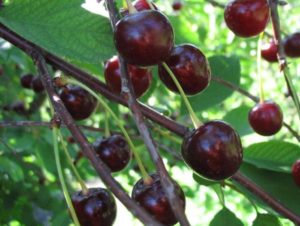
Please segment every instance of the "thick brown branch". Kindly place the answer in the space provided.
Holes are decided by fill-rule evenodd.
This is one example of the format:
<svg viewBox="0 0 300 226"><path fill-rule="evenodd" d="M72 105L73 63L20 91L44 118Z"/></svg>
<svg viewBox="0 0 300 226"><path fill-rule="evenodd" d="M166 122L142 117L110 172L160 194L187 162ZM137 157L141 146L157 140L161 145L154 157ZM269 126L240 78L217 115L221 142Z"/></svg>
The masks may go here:
<svg viewBox="0 0 300 226"><path fill-rule="evenodd" d="M122 92L132 113L138 129L146 146L158 173L159 174L161 183L173 211L175 215L179 221L181 225L185 226L189 226L190 224L185 214L179 198L176 194L176 190L171 178L168 173L165 166L163 161L158 151L148 128L144 121L144 117L136 100L131 82L127 68L127 64L120 55L119 58L121 69ZM108 9L113 29L115 29L115 25L117 21L117 12L114 6L114 0L106 0L106 4Z"/></svg>
<svg viewBox="0 0 300 226"><path fill-rule="evenodd" d="M47 61L49 63L65 73L75 78L91 88L92 89L106 97L106 98L124 105L126 105L125 100L118 96L110 92L108 88L102 83L87 73L79 69L58 57L50 53L45 51L26 40L21 37L0 23L0 36L14 45L18 47L27 53L31 53L35 48L40 49ZM145 105L140 104L140 108L144 115L146 117L150 119L171 131L181 136L185 135L187 128L162 115ZM274 203L278 203L276 199L272 198L273 202L267 202L270 198L268 194L261 189L259 197L264 201L268 203L272 208L277 210L281 214L286 217L295 222L296 220L291 214L287 215L286 212L293 213L288 209L281 206L275 206ZM246 187L250 192L257 196L257 189L260 189L254 184L248 184L246 185L247 179L241 180L238 181L241 185Z"/></svg>
<svg viewBox="0 0 300 226"><path fill-rule="evenodd" d="M96 153L93 149L92 145L90 145L86 138L75 123L73 119L65 107L59 96L56 93L54 88L52 84L52 79L49 74L46 65L44 58L37 52L34 52L32 55L38 68L44 86L46 90L52 104L56 112L61 119L69 130L77 143L81 148L85 156L89 159L91 163L98 173L101 179L120 201L138 218L146 225L162 225L156 221L147 213L140 208L128 195L117 181L115 181L106 165L96 156Z"/></svg>

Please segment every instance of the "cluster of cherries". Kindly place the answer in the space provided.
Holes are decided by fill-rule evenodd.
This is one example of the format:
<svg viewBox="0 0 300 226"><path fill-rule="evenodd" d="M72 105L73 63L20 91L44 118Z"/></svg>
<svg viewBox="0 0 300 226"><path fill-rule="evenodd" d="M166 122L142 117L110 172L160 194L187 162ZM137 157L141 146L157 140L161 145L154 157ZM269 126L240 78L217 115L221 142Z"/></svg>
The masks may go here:
<svg viewBox="0 0 300 226"><path fill-rule="evenodd" d="M198 48L189 44L174 46L174 36L172 27L168 19L157 8L154 4L150 5L144 0L137 0L133 4L138 12L131 14L125 11L124 16L116 25L114 36L115 45L118 52L128 64L127 68L135 96L138 98L144 94L151 84L152 76L149 66L158 65L159 77L169 90L178 93L178 89L163 64L165 62L177 79L185 93L189 95L196 95L207 87L211 77L209 65L205 56ZM243 153L240 137L232 127L221 121L209 121L186 135L183 141L181 152L184 160L198 174L210 180L223 180L233 175L239 168L242 161ZM84 192L77 192L71 197L81 225L112 225L116 216L116 206L114 198L105 188L94 188ZM268 7L266 1L262 0L247 1L235 0L228 4L225 11L225 20L229 27L238 35L245 37L258 34L265 28L269 15ZM134 186L131 197L158 221L165 225L173 225L177 222L161 184L160 177L156 174L150 174L151 182L140 179ZM107 138L97 140L93 145L98 157L107 165L112 172L118 172L125 168L130 160L130 151L126 140L120 135L113 135ZM81 120L90 116L97 105L96 99L81 87L67 85L60 90L60 96L66 107L75 120ZM253 108L249 115L249 120L254 129L261 134L270 135L279 130L282 124L282 114L279 107L272 102L264 102ZM121 76L120 63L118 57L114 56L105 63L105 81L113 92L120 94L121 90ZM181 201L182 207L185 208L185 199L183 191L178 184L174 182L177 194ZM237 11L237 6L244 7L248 12L244 18ZM248 26L239 26L242 20ZM299 172L299 168L295 167L295 171Z"/></svg>
<svg viewBox="0 0 300 226"><path fill-rule="evenodd" d="M21 76L20 81L21 86L26 89L30 89L34 91L36 93L42 93L44 90L44 88L41 80L39 76L34 76L33 74L29 73ZM11 110L21 115L25 115L29 112L26 109L24 102L20 101L18 101L8 105L4 106L3 109L4 110L8 111Z"/></svg>
<svg viewBox="0 0 300 226"><path fill-rule="evenodd" d="M226 6L224 16L226 24L237 36L244 37L250 37L255 36L264 31L265 28L269 20L269 9L267 0L231 0ZM259 134L267 136L275 134L281 129L283 122L283 115L279 106L275 103L271 101L264 101L257 104L249 113L249 122L253 129ZM300 57L300 33L298 32L286 37L283 42L284 51L287 56L293 58ZM277 57L278 51L277 46L273 40L271 40L270 44L266 46L261 50L261 54L264 59L270 62L274 62L278 61ZM300 159L292 165L292 174L295 182L300 188Z"/></svg>
<svg viewBox="0 0 300 226"><path fill-rule="evenodd" d="M137 98L143 95L150 86L152 75L149 66L158 65L159 79L172 91L178 93L178 89L163 64L164 61L174 74L184 91L188 95L194 95L202 91L208 86L211 77L209 65L205 56L198 48L189 44L174 46L174 36L172 27L167 17L160 12L155 5L150 6L145 0L139 0L132 3L138 12L131 14L122 11L125 15L116 25L114 36L115 46L119 53L128 64L127 68L134 92ZM229 125L221 121L212 121L204 124L192 132L187 134L182 144L182 155L187 164L202 176L212 180L223 180L233 175L238 169L242 160L242 149L239 136ZM177 222L161 184L160 177L156 174L150 174L151 182L140 179L135 185L132 192L132 198L147 211L158 221L165 225L173 225ZM99 157L105 162L112 172L120 171L126 166L130 158L128 145L122 136L114 135L109 138L96 141L94 147ZM114 92L121 94L121 78L120 63L118 57L114 56L106 62L104 74L107 85ZM75 210L85 214L80 216L80 222L88 222L91 226L95 216L101 216L100 210L83 201L76 201ZM175 181L174 184L183 207L186 205L183 191ZM75 197L82 196L82 200L86 200L91 196L96 199L92 192L87 194L76 193ZM115 211L110 217L115 217Z"/></svg>
<svg viewBox="0 0 300 226"><path fill-rule="evenodd" d="M264 31L266 27L269 20L269 8L267 0L232 0L226 5L224 15L225 21L230 30L234 32L237 36L244 37L251 37L255 36ZM260 101L257 105L253 107L249 113L249 122L254 131L261 135L268 136L276 134L281 128L283 123L283 115L279 105L272 101ZM264 58L268 60L277 60L277 48L274 42L271 42L272 45L267 49L263 49L261 53ZM288 39L285 45L288 48L293 42Z"/></svg>

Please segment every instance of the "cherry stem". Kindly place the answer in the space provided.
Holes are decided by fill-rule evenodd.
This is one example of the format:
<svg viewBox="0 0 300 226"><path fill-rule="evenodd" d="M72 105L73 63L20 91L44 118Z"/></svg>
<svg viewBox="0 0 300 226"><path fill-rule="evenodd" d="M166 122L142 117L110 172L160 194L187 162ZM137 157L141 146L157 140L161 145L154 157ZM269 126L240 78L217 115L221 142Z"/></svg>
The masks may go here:
<svg viewBox="0 0 300 226"><path fill-rule="evenodd" d="M104 130L105 137L110 137L111 133L110 134L109 119L109 111L108 113L105 109L105 132Z"/></svg>
<svg viewBox="0 0 300 226"><path fill-rule="evenodd" d="M80 224L73 206L64 178L59 156L58 143L57 139L58 135L58 129L54 126L52 130L53 144L54 147L55 161L58 173L59 178L65 199L70 210L71 215L75 225L78 226L80 226Z"/></svg>
<svg viewBox="0 0 300 226"><path fill-rule="evenodd" d="M134 7L131 1L132 0L126 0L127 7L130 15L131 14L138 12L137 11L135 7Z"/></svg>
<svg viewBox="0 0 300 226"><path fill-rule="evenodd" d="M264 101L264 94L263 83L262 68L262 62L261 55L262 43L263 33L261 33L258 40L257 51L257 70L259 81L259 99L260 103L263 103Z"/></svg>
<svg viewBox="0 0 300 226"><path fill-rule="evenodd" d="M154 129L152 130L167 138L171 141L173 141L178 144L181 144L182 142L181 140L173 136L170 132L171 131L166 131L161 129L157 127L153 127L152 129Z"/></svg>
<svg viewBox="0 0 300 226"><path fill-rule="evenodd" d="M253 207L255 210L258 215L259 213L258 209L255 203L251 198L246 196L242 191L235 186L235 185L228 182L224 181L224 185L228 186L231 189L239 193L245 197Z"/></svg>
<svg viewBox="0 0 300 226"><path fill-rule="evenodd" d="M162 62L162 64L166 71L168 72L176 86L179 91L180 94L183 99L184 103L185 104L190 116L192 121L195 128L196 129L202 125L202 123L197 117L194 111L191 106L189 101L182 88L175 75L174 74L165 62Z"/></svg>
<svg viewBox="0 0 300 226"><path fill-rule="evenodd" d="M149 6L151 10L155 10L154 5L153 7L152 1L146 0L146 1Z"/></svg>
<svg viewBox="0 0 300 226"><path fill-rule="evenodd" d="M62 135L59 129L58 131L58 135L60 139L61 144L63 148L63 150L67 158L67 160L72 170L72 171L81 187L83 194L87 194L88 193L88 189L85 184L83 180L77 170L69 153L67 149L67 147L65 143Z"/></svg>
<svg viewBox="0 0 300 226"><path fill-rule="evenodd" d="M137 162L139 168L141 172L143 178L145 182L152 182L152 179L147 172L139 155L130 137L127 132L122 123L119 119L118 117L106 103L102 98L89 88L85 85L75 80L71 79L68 78L68 83L80 86L86 90L96 98L105 109L114 119L116 123L122 132L125 137L132 151Z"/></svg>

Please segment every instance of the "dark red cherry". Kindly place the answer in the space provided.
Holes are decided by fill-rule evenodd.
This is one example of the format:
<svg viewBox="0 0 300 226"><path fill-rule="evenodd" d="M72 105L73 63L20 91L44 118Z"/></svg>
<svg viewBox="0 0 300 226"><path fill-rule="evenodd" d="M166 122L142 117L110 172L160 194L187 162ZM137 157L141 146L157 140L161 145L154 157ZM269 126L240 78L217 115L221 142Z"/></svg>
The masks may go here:
<svg viewBox="0 0 300 226"><path fill-rule="evenodd" d="M152 75L150 70L146 68L140 68L133 65L128 65L128 70L129 74L133 87L136 98L138 98L144 94L150 86L152 78ZM121 73L119 61L117 56L115 56L106 62L104 72L106 84L110 87L111 90L118 94L122 93L121 92Z"/></svg>
<svg viewBox="0 0 300 226"><path fill-rule="evenodd" d="M209 65L207 60L205 56L199 49L192 45L188 44L185 44L174 47L172 51L168 58L166 59L166 63L172 71L176 77L184 91L188 95L193 95L198 93L206 88L211 78L211 74ZM176 86L168 72L164 68L162 64L158 66L159 77L163 82L171 91L175 92L179 92Z"/></svg>
<svg viewBox="0 0 300 226"><path fill-rule="evenodd" d="M289 36L285 39L283 43L284 47L285 54L289 57L295 58L296 57L300 57L300 31Z"/></svg>
<svg viewBox="0 0 300 226"><path fill-rule="evenodd" d="M182 9L183 5L181 1L180 0L176 0L172 3L172 7L174 11L178 11Z"/></svg>
<svg viewBox="0 0 300 226"><path fill-rule="evenodd" d="M223 180L228 178L237 172L242 162L243 156L243 151L239 135L237 133L230 125L222 121L209 121L190 133L184 138L181 151L184 161L199 175L211 180Z"/></svg>
<svg viewBox="0 0 300 226"><path fill-rule="evenodd" d="M261 50L261 54L262 58L269 62L276 62L278 61L277 57L278 49L274 41L275 40L271 40L270 42L264 45L263 46Z"/></svg>
<svg viewBox="0 0 300 226"><path fill-rule="evenodd" d="M300 187L300 159L298 160L293 164L292 169L292 174L294 181L296 184L296 185Z"/></svg>
<svg viewBox="0 0 300 226"><path fill-rule="evenodd" d="M281 128L283 123L283 115L281 110L279 106L275 103L271 101L266 101L262 103L259 103L252 108L248 116L249 122L251 126L255 132L261 135L268 136L276 134Z"/></svg>
<svg viewBox="0 0 300 226"><path fill-rule="evenodd" d="M97 102L95 98L85 90L82 88L78 86L67 86L61 90L60 95L61 100L63 101L65 106L74 119L75 120L82 120L87 118L91 115L95 108L97 104Z"/></svg>
<svg viewBox="0 0 300 226"><path fill-rule="evenodd" d="M22 101L18 101L14 103L10 106L11 110L12 110L18 114L23 115L25 115L27 111L26 110L24 103Z"/></svg>
<svg viewBox="0 0 300 226"><path fill-rule="evenodd" d="M161 12L154 10L145 10L147 11L142 11L123 17L116 25L114 39L117 50L127 63L134 65L145 66L155 65L166 59L172 50L174 43L174 36L172 27L168 19Z"/></svg>
<svg viewBox="0 0 300 226"><path fill-rule="evenodd" d="M71 199L77 216L81 226L110 226L114 223L116 216L117 209L116 208L116 204L114 198L106 189L102 188L89 188L87 195L80 191L72 195Z"/></svg>
<svg viewBox="0 0 300 226"><path fill-rule="evenodd" d="M157 174L150 175L153 180L151 184L145 184L143 179L140 179L134 186L132 193L132 198L140 205L150 214L158 221L165 225L170 226L176 224L178 221L173 213L170 205L161 183L160 178ZM174 181L175 192L180 199L183 208L185 208L185 197L183 192L179 185Z"/></svg>
<svg viewBox="0 0 300 226"><path fill-rule="evenodd" d="M34 75L30 74L26 74L22 76L21 76L20 80L21 86L27 89L31 89L32 87L31 88L32 81L34 77Z"/></svg>
<svg viewBox="0 0 300 226"><path fill-rule="evenodd" d="M269 9L267 0L232 0L228 2L225 8L224 15L225 21L229 29L238 36L243 37L248 37L255 36L264 31L269 19Z"/></svg>
<svg viewBox="0 0 300 226"><path fill-rule="evenodd" d="M40 93L44 91L44 87L42 83L41 78L38 76L37 76L32 79L31 88L35 91L33 92Z"/></svg>
<svg viewBox="0 0 300 226"><path fill-rule="evenodd" d="M133 6L135 7L137 11L150 10L151 8L147 1L145 0L137 0L133 2ZM158 9L157 8L155 4L151 2L151 3L154 8L154 9Z"/></svg>
<svg viewBox="0 0 300 226"><path fill-rule="evenodd" d="M150 10L151 8L147 1L145 0L137 0L133 2L133 5L137 11ZM124 9L121 11L121 15L124 16L130 15L129 14L129 13L128 9ZM151 2L152 5L155 10L157 10L158 9L156 5L155 4Z"/></svg>
<svg viewBox="0 0 300 226"><path fill-rule="evenodd" d="M130 158L130 151L129 146L127 142L123 136L115 134L105 139L97 140L93 145L96 152L99 158L110 168L112 172L117 172L122 170L128 165Z"/></svg>

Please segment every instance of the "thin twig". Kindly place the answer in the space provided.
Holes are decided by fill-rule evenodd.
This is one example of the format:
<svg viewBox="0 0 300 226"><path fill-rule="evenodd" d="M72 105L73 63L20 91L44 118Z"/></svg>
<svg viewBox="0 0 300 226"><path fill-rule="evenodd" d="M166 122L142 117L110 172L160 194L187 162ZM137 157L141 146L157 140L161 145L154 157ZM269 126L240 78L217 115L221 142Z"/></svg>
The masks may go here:
<svg viewBox="0 0 300 226"><path fill-rule="evenodd" d="M106 97L108 99L114 101L118 103L126 106L125 100L119 96L113 93L102 83L98 80L92 76L60 58L40 48L21 37L17 34L13 32L2 24L0 24L0 36L11 43L27 53L33 51L35 48L41 51L45 58L48 63L67 74L80 81L92 89ZM143 104L139 104L142 112L144 116L159 124L169 130L183 137L188 130L185 126L181 125L167 117L166 117L149 107ZM292 211L283 206L279 208L273 204L279 201L271 197L273 199L272 202L268 202L270 198L268 194L261 189L260 192L259 197L264 201L268 203L272 208L276 209L279 213L288 218L292 221L295 221L291 214L286 214L287 211L292 213ZM238 181L241 185L246 187L252 194L258 196L257 191L258 187L254 184L246 184L248 178L244 178L245 180Z"/></svg>
<svg viewBox="0 0 300 226"><path fill-rule="evenodd" d="M163 161L158 151L151 135L147 126L144 121L144 117L137 102L134 94L133 89L129 75L127 65L123 58L119 54L119 58L121 70L122 92L132 113L138 129L153 161L156 167L156 169L160 177L160 180L171 207L174 213L181 225L185 226L189 226L190 224L185 214L183 206L181 201L177 195L176 190L174 184L167 171ZM106 4L108 9L113 28L114 30L118 14L114 5L114 1L110 0L106 0Z"/></svg>
<svg viewBox="0 0 300 226"><path fill-rule="evenodd" d="M52 84L52 79L49 74L46 65L44 58L37 52L30 53L37 66L44 86L46 90L52 104L56 112L61 119L65 124L73 136L75 140L81 148L84 154L90 161L102 180L107 186L122 203L138 218L147 225L162 225L156 221L146 212L137 205L127 194L121 186L111 175L110 171L106 165L97 157L95 152L91 144L89 144L86 138L75 123L73 119L65 107L61 99L56 93L54 88Z"/></svg>

